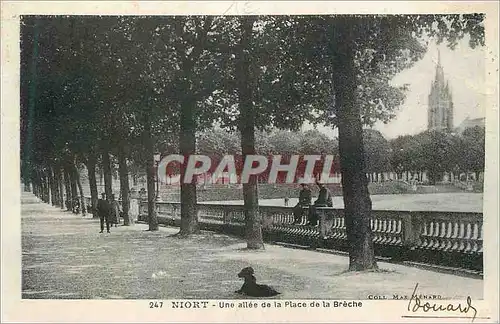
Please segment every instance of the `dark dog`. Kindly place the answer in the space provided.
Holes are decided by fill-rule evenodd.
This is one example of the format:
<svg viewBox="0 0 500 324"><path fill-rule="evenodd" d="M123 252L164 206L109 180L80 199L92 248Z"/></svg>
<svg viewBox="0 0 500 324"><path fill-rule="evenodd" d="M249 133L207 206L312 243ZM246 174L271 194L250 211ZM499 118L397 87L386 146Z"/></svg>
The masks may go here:
<svg viewBox="0 0 500 324"><path fill-rule="evenodd" d="M271 287L267 285L256 284L256 279L254 275L254 269L251 267L247 267L242 269L238 275L239 278L244 278L244 283L240 290L236 291L236 293L244 294L249 296L256 297L266 297L275 296L281 294Z"/></svg>

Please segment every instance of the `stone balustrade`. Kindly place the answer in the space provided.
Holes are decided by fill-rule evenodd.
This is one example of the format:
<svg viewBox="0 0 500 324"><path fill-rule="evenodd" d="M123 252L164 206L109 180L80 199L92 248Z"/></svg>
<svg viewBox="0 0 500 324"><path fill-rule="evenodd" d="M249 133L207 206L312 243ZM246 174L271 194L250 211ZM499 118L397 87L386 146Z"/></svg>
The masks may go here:
<svg viewBox="0 0 500 324"><path fill-rule="evenodd" d="M398 260L412 260L482 270L483 242L483 222L482 213L455 212L403 211L373 210L370 222L376 254ZM301 223L293 226L293 207L269 206L259 206L264 240L275 242L283 242L307 246L314 248L320 247L348 251L349 249L343 209L329 208L330 207L318 208L320 219L318 227L305 226L306 218L305 214ZM198 203L198 219L201 226L213 230L229 233L243 233L245 224L244 209L243 205L233 205ZM157 213L160 223L179 225L181 203L156 202ZM143 201L140 205L140 213L139 220L147 220L147 202Z"/></svg>

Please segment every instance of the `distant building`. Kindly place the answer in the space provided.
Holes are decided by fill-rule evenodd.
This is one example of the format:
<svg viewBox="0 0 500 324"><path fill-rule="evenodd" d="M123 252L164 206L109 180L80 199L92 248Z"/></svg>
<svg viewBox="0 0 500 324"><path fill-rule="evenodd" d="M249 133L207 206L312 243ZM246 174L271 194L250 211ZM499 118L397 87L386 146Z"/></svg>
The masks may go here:
<svg viewBox="0 0 500 324"><path fill-rule="evenodd" d="M469 128L473 128L477 126L484 128L485 128L485 119L484 117L480 118L470 119L468 116L454 131L458 134L462 134L465 130Z"/></svg>
<svg viewBox="0 0 500 324"><path fill-rule="evenodd" d="M444 72L440 60L440 54L438 51L438 62L436 68L435 80L431 83L431 90L428 99L428 130L442 130L453 131L453 105L451 92L449 88L448 82L444 80Z"/></svg>

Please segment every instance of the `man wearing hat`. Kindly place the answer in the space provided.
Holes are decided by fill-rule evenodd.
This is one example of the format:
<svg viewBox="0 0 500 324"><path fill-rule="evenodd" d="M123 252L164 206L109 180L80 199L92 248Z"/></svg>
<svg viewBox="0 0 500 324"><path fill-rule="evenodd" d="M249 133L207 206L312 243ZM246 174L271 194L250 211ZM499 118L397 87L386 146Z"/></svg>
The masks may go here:
<svg viewBox="0 0 500 324"><path fill-rule="evenodd" d="M301 223L303 214L303 207L309 207L311 204L311 191L306 183L302 183L300 184L301 188L299 195L299 201L297 204L293 209L294 218L294 222L291 224L297 224Z"/></svg>
<svg viewBox="0 0 500 324"><path fill-rule="evenodd" d="M318 213L316 207L333 207L333 202L331 194L327 187L322 183L320 181L316 181L316 183L320 189L318 198L314 203L314 205L310 206L308 222L306 225L316 226L318 221Z"/></svg>
<svg viewBox="0 0 500 324"><path fill-rule="evenodd" d="M106 200L106 196L105 193L101 193L102 198L98 200L97 207L97 213L100 219L100 227L101 231L98 233L103 233L104 227L104 222L106 222L106 225L107 233L110 233L110 221L111 207L110 203Z"/></svg>

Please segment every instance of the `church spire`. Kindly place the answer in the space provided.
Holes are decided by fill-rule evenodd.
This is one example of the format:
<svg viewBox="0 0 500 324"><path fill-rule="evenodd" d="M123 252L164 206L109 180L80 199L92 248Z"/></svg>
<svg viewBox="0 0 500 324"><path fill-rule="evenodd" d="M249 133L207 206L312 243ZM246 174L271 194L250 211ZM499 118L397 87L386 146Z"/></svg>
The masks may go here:
<svg viewBox="0 0 500 324"><path fill-rule="evenodd" d="M431 87L428 102L429 106L428 113L428 129L452 130L453 126L453 105L449 82L444 77L444 70L441 64L441 54L439 48L436 53L438 54L435 75L435 79Z"/></svg>
<svg viewBox="0 0 500 324"><path fill-rule="evenodd" d="M438 87L443 88L445 87L444 81L444 73L443 68L441 65L441 58L440 51L438 48L438 59L436 69L435 83L436 82Z"/></svg>

